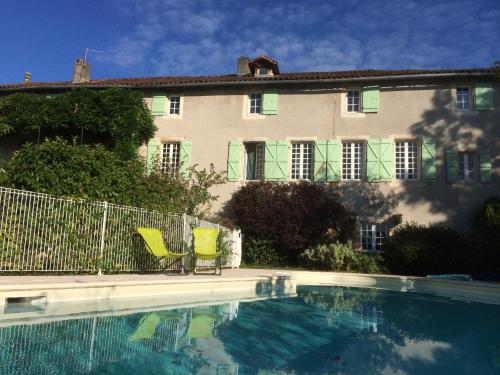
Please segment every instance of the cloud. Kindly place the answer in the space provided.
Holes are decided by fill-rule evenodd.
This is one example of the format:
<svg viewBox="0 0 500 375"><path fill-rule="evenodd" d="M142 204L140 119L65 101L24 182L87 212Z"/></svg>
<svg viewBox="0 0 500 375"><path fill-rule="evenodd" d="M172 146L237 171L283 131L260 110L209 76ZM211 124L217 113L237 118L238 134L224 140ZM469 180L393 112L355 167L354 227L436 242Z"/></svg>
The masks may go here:
<svg viewBox="0 0 500 375"><path fill-rule="evenodd" d="M271 2L260 0L245 2L198 0L150 0L140 1L120 2L118 13L133 25L128 31L114 36L109 42L108 55L99 58L128 72L143 71L150 75L234 74L236 58L241 55L254 56L264 53L278 60L282 71L305 71L383 68L423 68L487 66L500 57L500 11L495 6L495 0L448 0L437 2L431 0L395 2L382 0L333 2L326 0L315 0L300 2L279 0Z"/></svg>

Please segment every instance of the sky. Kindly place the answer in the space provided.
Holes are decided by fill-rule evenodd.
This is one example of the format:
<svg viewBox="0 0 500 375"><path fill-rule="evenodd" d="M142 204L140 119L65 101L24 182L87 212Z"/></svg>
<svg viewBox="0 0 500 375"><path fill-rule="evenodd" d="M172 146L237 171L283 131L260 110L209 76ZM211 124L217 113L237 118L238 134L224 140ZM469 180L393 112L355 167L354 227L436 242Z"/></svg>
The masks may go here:
<svg viewBox="0 0 500 375"><path fill-rule="evenodd" d="M72 0L0 0L0 83L21 82L26 71L31 71L33 81L58 81L71 79L74 60L83 56L86 47L104 52L89 52L88 60L91 67L91 78L233 74L236 70L236 61L239 56L255 57L263 53L279 61L281 72L338 70L487 67L500 58L500 0L309 0L305 1L281 0Z"/></svg>

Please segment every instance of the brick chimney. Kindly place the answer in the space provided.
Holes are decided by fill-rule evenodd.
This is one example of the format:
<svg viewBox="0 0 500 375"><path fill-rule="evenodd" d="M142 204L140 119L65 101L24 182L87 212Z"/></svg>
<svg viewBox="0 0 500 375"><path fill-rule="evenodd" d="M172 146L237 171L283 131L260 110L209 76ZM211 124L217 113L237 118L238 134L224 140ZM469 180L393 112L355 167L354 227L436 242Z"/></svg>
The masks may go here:
<svg viewBox="0 0 500 375"><path fill-rule="evenodd" d="M237 61L237 75L245 75L250 73L250 69L248 64L249 60L249 58L247 57L241 56L243 57L239 57Z"/></svg>
<svg viewBox="0 0 500 375"><path fill-rule="evenodd" d="M82 83L89 82L90 78L90 68L89 64L85 61L81 59L77 59L74 66L73 77L72 83Z"/></svg>

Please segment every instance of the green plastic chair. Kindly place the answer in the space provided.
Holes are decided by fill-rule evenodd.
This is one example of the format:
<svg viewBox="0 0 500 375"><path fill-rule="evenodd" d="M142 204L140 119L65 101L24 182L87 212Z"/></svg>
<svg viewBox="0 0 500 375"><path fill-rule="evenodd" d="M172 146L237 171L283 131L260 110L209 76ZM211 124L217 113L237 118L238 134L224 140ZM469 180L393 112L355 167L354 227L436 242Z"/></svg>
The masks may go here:
<svg viewBox="0 0 500 375"><path fill-rule="evenodd" d="M217 266L219 269L219 276L222 272L222 253L217 250L217 240L220 230L215 228L203 228L197 227L192 229L193 237L194 240L193 273L196 274L197 265L196 267L197 259L206 260L215 260L215 267L214 274L217 274Z"/></svg>
<svg viewBox="0 0 500 375"><path fill-rule="evenodd" d="M170 263L166 262L164 269L172 265L177 262L179 262L181 266L181 272L184 273L184 266L182 262L182 258L189 254L189 252L179 253L170 252L165 246L162 235L159 229L153 228L137 228L137 231L141 236L145 242L147 250L155 256L161 259L173 259Z"/></svg>
<svg viewBox="0 0 500 375"><path fill-rule="evenodd" d="M178 314L174 313L162 312L156 312L143 316L141 319L138 326L135 331L128 339L130 341L142 341L151 339L154 335L156 331L157 326L161 321L170 320L181 320L182 317Z"/></svg>
<svg viewBox="0 0 500 375"><path fill-rule="evenodd" d="M196 313L193 317L190 323L188 331L188 336L191 338L213 338L213 331L215 324L215 319L216 319L214 315L209 313Z"/></svg>

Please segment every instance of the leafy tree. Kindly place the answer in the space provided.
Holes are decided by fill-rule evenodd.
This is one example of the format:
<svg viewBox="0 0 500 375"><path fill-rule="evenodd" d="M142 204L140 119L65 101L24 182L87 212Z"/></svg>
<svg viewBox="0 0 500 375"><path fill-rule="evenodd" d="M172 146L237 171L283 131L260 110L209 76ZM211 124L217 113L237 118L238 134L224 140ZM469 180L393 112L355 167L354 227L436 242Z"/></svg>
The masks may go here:
<svg viewBox="0 0 500 375"><path fill-rule="evenodd" d="M19 136L28 141L37 142L45 138L62 137L69 140L76 136L81 143L92 144L99 143L114 151L122 158L131 159L135 157L138 148L153 136L156 128L149 110L144 102L142 94L136 91L120 88L112 88L100 90L85 88L79 88L68 92L51 95L47 95L27 93L18 93L0 98L0 137L10 134Z"/></svg>

